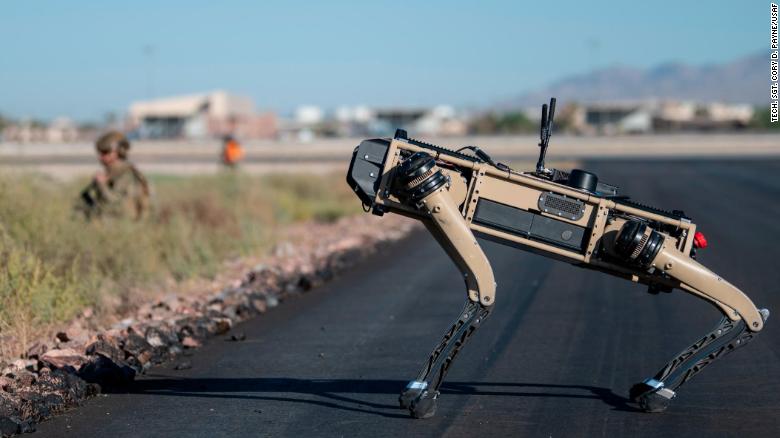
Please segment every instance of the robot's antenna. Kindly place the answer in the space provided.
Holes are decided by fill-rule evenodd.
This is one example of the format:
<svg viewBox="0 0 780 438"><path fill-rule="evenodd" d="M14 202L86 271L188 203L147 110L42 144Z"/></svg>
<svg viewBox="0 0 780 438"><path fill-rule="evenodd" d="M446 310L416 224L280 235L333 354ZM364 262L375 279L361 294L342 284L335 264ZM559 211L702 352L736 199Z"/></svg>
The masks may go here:
<svg viewBox="0 0 780 438"><path fill-rule="evenodd" d="M539 174L550 174L549 170L545 168L545 158L547 149L549 144L549 140L552 132L553 122L556 102L556 98L552 97L550 101L549 108L549 114L547 104L542 105L542 110L540 132L540 152L538 161L536 167L536 172Z"/></svg>

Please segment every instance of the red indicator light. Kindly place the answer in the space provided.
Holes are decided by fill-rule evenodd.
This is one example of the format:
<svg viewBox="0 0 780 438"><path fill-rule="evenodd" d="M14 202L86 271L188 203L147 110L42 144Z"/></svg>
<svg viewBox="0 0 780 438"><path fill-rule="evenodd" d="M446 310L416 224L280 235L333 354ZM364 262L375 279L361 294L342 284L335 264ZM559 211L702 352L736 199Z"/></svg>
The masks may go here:
<svg viewBox="0 0 780 438"><path fill-rule="evenodd" d="M695 247L698 248L705 248L709 245L708 244L706 237L702 233L697 231L694 235L693 242Z"/></svg>

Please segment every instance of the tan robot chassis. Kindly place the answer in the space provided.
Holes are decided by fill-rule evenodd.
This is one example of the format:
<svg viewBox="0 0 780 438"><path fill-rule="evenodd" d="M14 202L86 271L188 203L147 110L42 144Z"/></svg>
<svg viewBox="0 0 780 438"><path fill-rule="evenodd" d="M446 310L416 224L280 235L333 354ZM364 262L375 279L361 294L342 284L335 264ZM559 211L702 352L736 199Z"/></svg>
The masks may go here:
<svg viewBox="0 0 780 438"><path fill-rule="evenodd" d="M696 249L707 244L693 222L680 211L669 212L637 203L624 196L618 196L616 187L599 182L595 174L576 169L568 173L545 167L544 160L552 126L555 104L552 98L549 109L543 105L539 163L534 172L517 172L493 160L479 148L470 146L454 151L408 138L406 131L398 130L392 139L371 139L363 141L355 150L346 179L367 209L378 215L392 212L420 220L436 239L463 274L468 295L464 309L425 362L417 378L409 383L400 396L400 405L418 419L434 415L440 385L459 350L490 313L496 301L496 285L490 264L474 235L647 285L651 293L680 289L707 301L719 309L723 316L714 329L675 356L653 376L630 388L630 398L647 412L663 412L675 396L678 388L712 362L749 342L763 327L770 313L765 309L758 309L742 291L695 260Z"/></svg>

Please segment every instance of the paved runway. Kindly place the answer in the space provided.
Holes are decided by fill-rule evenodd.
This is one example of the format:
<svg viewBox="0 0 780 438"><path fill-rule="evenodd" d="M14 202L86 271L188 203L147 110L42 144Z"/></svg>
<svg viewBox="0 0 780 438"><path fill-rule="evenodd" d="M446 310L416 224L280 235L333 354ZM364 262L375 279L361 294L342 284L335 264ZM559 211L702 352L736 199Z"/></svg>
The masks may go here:
<svg viewBox="0 0 780 438"><path fill-rule="evenodd" d="M175 372L172 364L153 370L136 384L133 392L98 397L68 414L39 425L39 436L87 437L340 436L393 437L403 436L656 437L780 437L780 321L780 251L780 160L749 161L645 162L603 161L589 165L604 181L620 185L622 193L665 209L684 209L706 235L711 246L700 252L699 260L747 292L758 305L775 311L765 330L749 345L715 363L683 387L667 412L658 415L639 412L625 399L630 385L653 374L666 360L714 326L720 316L713 307L683 292L650 296L641 286L485 241L499 286L495 311L457 359L446 380L434 419L415 421L397 407L397 396L460 310L465 296L459 273L430 236L420 233L366 261L357 269L308 294L294 298L265 315L238 327L248 338L239 344L215 338L189 358L194 368Z"/></svg>
<svg viewBox="0 0 780 438"><path fill-rule="evenodd" d="M777 133L723 133L701 133L607 136L555 135L548 164L556 160L576 162L593 157L605 158L628 157L639 159L650 156L687 157L747 157L780 156ZM310 142L258 140L243 143L247 155L240 166L245 172L254 173L285 172L345 172L352 151L363 138L319 138ZM37 172L63 179L93 175L98 166L92 142L80 142L62 144L32 143L28 144L0 143L0 172ZM221 143L215 139L201 140L133 141L130 159L146 174L183 175L215 173L223 168L219 162ZM538 154L538 135L478 136L433 138L426 137L425 141L455 149L465 145L480 145L497 160L518 166L522 163L535 164Z"/></svg>

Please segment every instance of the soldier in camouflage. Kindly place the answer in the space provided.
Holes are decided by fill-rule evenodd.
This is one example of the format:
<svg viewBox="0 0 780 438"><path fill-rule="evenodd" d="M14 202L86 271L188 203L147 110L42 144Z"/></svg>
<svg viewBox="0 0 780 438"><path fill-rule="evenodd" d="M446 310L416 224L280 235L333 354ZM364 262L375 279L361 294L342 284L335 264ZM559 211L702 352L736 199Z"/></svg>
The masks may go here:
<svg viewBox="0 0 780 438"><path fill-rule="evenodd" d="M102 135L95 144L99 160L103 167L94 177L90 183L82 192L76 209L85 215L88 220L107 217L120 218L141 219L148 213L149 199L149 186L145 177L132 163L127 160L130 147L130 143L122 133L114 131Z"/></svg>

